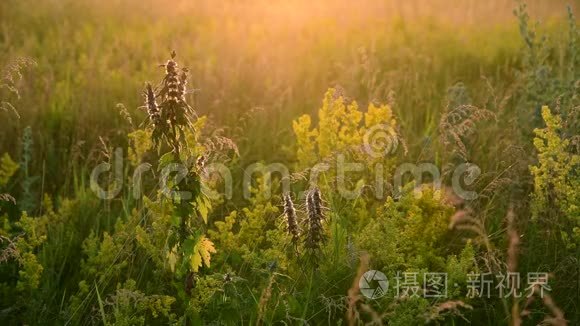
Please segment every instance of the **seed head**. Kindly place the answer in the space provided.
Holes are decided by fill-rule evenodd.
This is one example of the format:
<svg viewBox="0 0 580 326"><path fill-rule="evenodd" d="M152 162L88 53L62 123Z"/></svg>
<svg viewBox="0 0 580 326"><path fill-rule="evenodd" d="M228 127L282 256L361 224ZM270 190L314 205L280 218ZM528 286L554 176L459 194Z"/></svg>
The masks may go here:
<svg viewBox="0 0 580 326"><path fill-rule="evenodd" d="M188 70L187 68L183 68L179 76L179 82L178 86L179 100L185 102L185 98L187 82L188 74Z"/></svg>
<svg viewBox="0 0 580 326"><path fill-rule="evenodd" d="M322 212L322 200L320 191L318 188L314 188L312 191L312 197L315 213L322 219L324 219L324 216Z"/></svg>
<svg viewBox="0 0 580 326"><path fill-rule="evenodd" d="M292 236L292 243L297 244L299 240L299 232L298 228L296 211L290 195L287 193L283 195L284 203L284 214L286 218L287 224L287 229L288 233Z"/></svg>
<svg viewBox="0 0 580 326"><path fill-rule="evenodd" d="M154 126L153 135L153 139L157 144L162 138L171 146L178 157L182 144L185 140L185 127L193 128L193 120L196 116L192 107L188 105L185 98L187 79L187 69L178 70L178 64L175 59L176 55L175 51L172 51L170 59L162 66L165 67L165 75L161 83L160 89L158 93L154 92L152 87L148 84L145 92L146 100L146 104L149 114ZM160 101L159 105L154 101L158 98Z"/></svg>
<svg viewBox="0 0 580 326"><path fill-rule="evenodd" d="M203 170L205 166L206 158L204 155L200 155L197 159L196 161L196 165L198 169L199 170Z"/></svg>
<svg viewBox="0 0 580 326"><path fill-rule="evenodd" d="M322 207L321 198L319 190L315 188L309 192L306 197L306 203L308 219L307 218L308 230L305 241L305 247L309 249L315 250L319 249L321 244L325 239L324 232L322 224L323 215L322 214Z"/></svg>
<svg viewBox="0 0 580 326"><path fill-rule="evenodd" d="M173 60L169 60L165 66L166 68L166 75L164 81L167 93L167 101L177 103L180 98L180 94L179 87L180 89L179 77L177 71L177 63Z"/></svg>
<svg viewBox="0 0 580 326"><path fill-rule="evenodd" d="M146 83L145 94L145 100L148 113L150 119L154 125L158 124L160 117L160 113L159 108L155 99L155 95L151 85L150 83Z"/></svg>

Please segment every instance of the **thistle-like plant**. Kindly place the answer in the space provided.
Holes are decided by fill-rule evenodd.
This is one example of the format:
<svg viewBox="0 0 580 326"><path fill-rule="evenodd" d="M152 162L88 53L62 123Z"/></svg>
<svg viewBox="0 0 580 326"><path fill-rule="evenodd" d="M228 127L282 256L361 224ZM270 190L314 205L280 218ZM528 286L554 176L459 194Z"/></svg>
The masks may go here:
<svg viewBox="0 0 580 326"><path fill-rule="evenodd" d="M158 145L163 138L172 148L174 153L179 157L181 143L186 141L185 128L193 128L193 120L196 116L194 110L186 101L187 88L188 68L178 69L179 65L175 60L176 52L172 50L171 57L166 63L160 66L165 67L165 75L161 83L160 90L156 94L150 83L146 83L145 90L145 104L153 129L153 141Z"/></svg>
<svg viewBox="0 0 580 326"><path fill-rule="evenodd" d="M284 203L284 215L286 219L287 225L287 232L292 236L292 244L297 245L299 241L300 235L298 227L296 211L291 197L288 193L283 195Z"/></svg>
<svg viewBox="0 0 580 326"><path fill-rule="evenodd" d="M154 137L157 139L160 137L160 132L166 128L164 125L164 121L161 119L160 110L156 100L156 96L150 83L147 81L145 88L144 94L146 105L148 115L151 123L154 129L155 133Z"/></svg>
<svg viewBox="0 0 580 326"><path fill-rule="evenodd" d="M137 227L137 238L139 245L152 255L160 266L168 269L179 277L185 277L185 293L190 296L195 285L195 275L201 267L210 265L211 254L216 252L213 243L204 235L204 225L207 221L211 202L201 193L201 178L199 174L199 163L203 161L203 156L193 157L188 155L197 151L196 137L194 123L198 123L204 119L193 120L196 116L192 107L186 102L187 68L179 69L175 59L176 55L174 50L169 60L164 64L165 74L157 91L150 83L146 83L144 92L145 104L150 123L149 130L139 133L132 133L133 143L149 134L152 142L160 151L166 146L172 149L160 157L157 169L162 171L171 164L183 160L190 162L195 158L199 161L197 166L181 166L185 175L180 179L168 177L166 187L172 191L169 202L160 192L155 200L144 199L144 204L154 216L156 227L150 228ZM137 164L149 146L136 146L129 154ZM158 248L166 248L161 255ZM146 139L139 143L147 143Z"/></svg>
<svg viewBox="0 0 580 326"><path fill-rule="evenodd" d="M307 217L307 231L305 241L305 248L315 251L319 250L325 239L324 231L322 223L324 217L322 213L322 201L319 189L315 188L309 191L306 197Z"/></svg>

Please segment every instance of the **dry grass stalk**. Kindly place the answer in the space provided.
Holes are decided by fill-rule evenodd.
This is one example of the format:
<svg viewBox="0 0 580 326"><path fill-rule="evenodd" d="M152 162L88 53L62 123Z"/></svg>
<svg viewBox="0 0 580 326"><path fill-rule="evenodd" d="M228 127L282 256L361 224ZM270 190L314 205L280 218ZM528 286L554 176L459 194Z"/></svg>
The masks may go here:
<svg viewBox="0 0 580 326"><path fill-rule="evenodd" d="M20 253L17 248L15 242L16 238L12 239L9 238L4 236L0 236L0 243L2 243L7 242L7 246L0 251L0 263L3 263L11 259L17 259L20 257Z"/></svg>
<svg viewBox="0 0 580 326"><path fill-rule="evenodd" d="M522 317L529 315L529 311L527 308L534 300L534 296L542 298L542 301L545 307L552 313L553 317L547 317L542 321L541 325L550 325L563 326L567 324L563 311L556 305L553 299L549 294L540 292L540 285L535 284L532 289L532 295L526 302L523 309L520 312L519 301L514 298L511 311L512 317L512 325L517 326L522 325ZM520 237L517 231L515 219L515 214L511 206L506 217L507 221L507 230L509 243L507 253L507 265L508 271L513 273L517 272Z"/></svg>
<svg viewBox="0 0 580 326"><path fill-rule="evenodd" d="M14 204L16 204L16 201L14 197L9 194L0 194L0 201L11 202Z"/></svg>
<svg viewBox="0 0 580 326"><path fill-rule="evenodd" d="M16 84L20 80L22 79L22 70L33 67L37 65L35 61L29 58L23 57L19 57L9 62L0 73L0 90L3 88L7 90L9 94L13 94L18 99L20 99L20 94ZM9 102L8 95L3 95L0 91L0 110L8 112L11 111L19 118L21 117L15 107Z"/></svg>
<svg viewBox="0 0 580 326"><path fill-rule="evenodd" d="M429 312L426 317L426 323L431 323L429 322L440 320L443 315L449 312L456 316L458 316L465 320L469 322L461 312L460 308L471 310L474 308L470 305L464 302L459 300L450 300L437 305L433 306Z"/></svg>
<svg viewBox="0 0 580 326"><path fill-rule="evenodd" d="M35 67L37 64L33 59L25 57L17 57L9 62L4 68L0 74L0 88L6 88L10 92L17 96L18 100L21 97L15 85L18 81L22 79L22 70L28 68Z"/></svg>
<svg viewBox="0 0 580 326"><path fill-rule="evenodd" d="M509 242L507 253L508 258L507 262L508 268L508 272L513 272L514 274L517 270L518 256L519 251L520 239L519 235L515 226L515 215L512 207L508 211L506 218L507 220L507 230Z"/></svg>
<svg viewBox="0 0 580 326"><path fill-rule="evenodd" d="M510 207L506 216L507 222L508 245L507 254L507 269L509 273L515 273L517 270L519 247L520 241L519 236L517 230L515 226L515 215L512 207ZM511 321L512 325L517 326L521 325L522 322L520 314L519 302L517 298L513 298L512 306L511 311Z"/></svg>
<svg viewBox="0 0 580 326"><path fill-rule="evenodd" d="M275 281L275 275L277 274L273 274L270 278L268 285L262 292L261 296L259 301L258 316L256 323L257 326L262 325L267 305L271 297L272 293L272 288Z"/></svg>
<svg viewBox="0 0 580 326"><path fill-rule="evenodd" d="M466 208L459 210L450 218L449 229L461 230L475 233L478 237L473 240L483 243L487 250L491 252L492 248L484 223L480 220L474 217L473 216L473 212L471 208L467 207Z"/></svg>
<svg viewBox="0 0 580 326"><path fill-rule="evenodd" d="M528 308L537 298L541 296L542 302L545 307L550 311L553 316L548 316L544 318L540 325L567 326L568 323L564 316L564 312L557 306L553 299L551 295L544 293L540 296L540 285L536 284L532 289L532 295L527 300L520 315L523 319L531 314L531 312Z"/></svg>
<svg viewBox="0 0 580 326"><path fill-rule="evenodd" d="M363 313L372 320L365 325L383 325L385 324L384 320L388 313L380 313L376 311L369 305L365 303L363 298L360 294L359 280L367 270L368 272L370 259L368 253L364 252L360 254L360 264L351 286L347 292L347 306L346 317L349 326L359 325L363 320L361 313Z"/></svg>
<svg viewBox="0 0 580 326"><path fill-rule="evenodd" d="M467 149L464 139L468 137L474 133L478 122L497 119L494 113L486 109L481 109L471 105L461 105L442 115L439 125L439 129L441 133L440 137L442 144L446 147L454 148L457 154L463 159L467 161L468 156Z"/></svg>

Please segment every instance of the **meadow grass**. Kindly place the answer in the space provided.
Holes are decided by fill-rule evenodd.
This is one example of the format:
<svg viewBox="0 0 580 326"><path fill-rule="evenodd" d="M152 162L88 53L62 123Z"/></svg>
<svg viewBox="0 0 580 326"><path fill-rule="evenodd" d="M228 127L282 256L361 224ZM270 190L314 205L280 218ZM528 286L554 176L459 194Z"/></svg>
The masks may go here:
<svg viewBox="0 0 580 326"><path fill-rule="evenodd" d="M0 94L0 154L8 153L17 165L3 159L0 169L0 205L2 252L0 263L0 320L10 324L337 324L496 324L574 324L580 322L578 174L580 60L577 4L560 1L529 1L527 7L513 1L392 1L248 2L178 1L10 0L0 2L0 66L2 70ZM399 193L389 188L384 198L373 198L364 191L348 201L336 192L335 169L323 174L315 188L300 178L310 163L334 159L337 151L371 166L381 162L391 177L397 164L431 162L442 168L444 190L452 183L451 171L464 162L476 163L483 173L472 185L479 198L455 202L440 192L422 191L422 198L413 197L410 183ZM361 297L357 281L367 268L379 269L392 278L397 272L445 271L457 284L466 287L468 272L549 272L552 291L548 297L472 299L464 291L452 290L448 300L395 300L392 293L378 301ZM129 180L140 162L151 163L156 174L170 162L196 162L179 188L194 191L192 202L164 199L153 180L146 183L146 198L133 198L130 186L111 200L100 200L90 189L90 173L99 162L112 162L115 147L127 148L135 160L123 165L123 180ZM283 193L275 177L274 198L265 198L262 184L253 182L252 198L242 198L244 169L254 162L281 162L293 168L291 193ZM192 107L190 122L164 125L156 116L170 111L166 95L180 89L146 88L147 100L141 96L146 85L185 84L167 63L173 49L180 67L186 68L189 93L172 100ZM401 145L393 156L378 161L359 156L362 135L369 130L366 120L381 121L396 133ZM207 161L227 164L234 176L234 198L209 201L201 189L217 182L204 179L203 165ZM371 189L372 169L347 180L348 186Z"/></svg>

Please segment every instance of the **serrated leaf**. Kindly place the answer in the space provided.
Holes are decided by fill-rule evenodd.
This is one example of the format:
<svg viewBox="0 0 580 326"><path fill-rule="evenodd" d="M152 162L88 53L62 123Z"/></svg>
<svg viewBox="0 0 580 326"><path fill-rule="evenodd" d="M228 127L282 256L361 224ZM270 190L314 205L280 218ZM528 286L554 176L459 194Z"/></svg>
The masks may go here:
<svg viewBox="0 0 580 326"><path fill-rule="evenodd" d="M211 253L216 253L216 250L213 243L208 239L204 237L202 237L199 250L198 251L200 254L203 260L204 264L208 267L210 267L211 257Z"/></svg>
<svg viewBox="0 0 580 326"><path fill-rule="evenodd" d="M211 259L211 254L216 252L213 242L212 242L204 236L202 235L199 239L194 248L192 253L189 258L191 270L198 273L199 268L203 265L210 267Z"/></svg>

